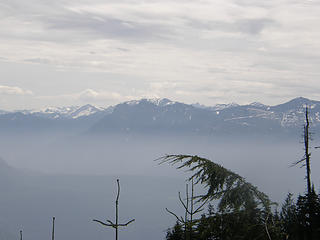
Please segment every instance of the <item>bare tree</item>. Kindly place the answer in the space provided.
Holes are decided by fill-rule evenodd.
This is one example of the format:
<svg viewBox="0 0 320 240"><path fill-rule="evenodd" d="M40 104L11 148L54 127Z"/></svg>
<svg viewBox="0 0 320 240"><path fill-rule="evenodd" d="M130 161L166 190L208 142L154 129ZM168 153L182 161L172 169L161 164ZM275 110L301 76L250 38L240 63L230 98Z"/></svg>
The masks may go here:
<svg viewBox="0 0 320 240"><path fill-rule="evenodd" d="M306 167L306 171L307 191L307 196L308 212L307 214L310 222L308 235L307 236L308 240L312 240L312 236L313 228L312 230L313 224L313 219L314 209L312 197L313 193L313 188L311 185L311 172L310 161L311 153L308 148L310 148L309 143L311 139L310 127L309 112L308 106L306 106L305 113L305 121L303 137L304 149L304 157L300 160L296 162L293 165L303 164L302 165L301 167Z"/></svg>
<svg viewBox="0 0 320 240"><path fill-rule="evenodd" d="M311 139L310 129L309 112L308 107L306 107L305 112L305 121L303 139L304 145L304 149L305 153L303 158L300 160L294 163L293 165L297 165L301 163L302 163L302 167L306 166L306 173L307 187L307 191L308 195L310 195L312 190L311 183L311 177L310 160L311 154L309 150L309 143Z"/></svg>
<svg viewBox="0 0 320 240"><path fill-rule="evenodd" d="M116 236L116 240L118 240L118 228L121 227L125 227L129 225L131 223L135 221L135 219L133 219L129 221L126 223L122 224L118 223L119 213L118 215L119 202L120 190L120 186L119 179L117 179L117 190L116 205L116 211L115 215L116 215L115 223L109 220L106 220L107 223L103 222L99 220L94 219L94 220L92 221L97 222L104 226L111 227L115 229Z"/></svg>
<svg viewBox="0 0 320 240"><path fill-rule="evenodd" d="M193 220L194 215L198 213L203 210L203 206L208 202L206 201L202 202L199 206L195 206L194 185L194 181L192 177L191 182L191 197L189 194L189 187L187 183L186 186L186 197L185 201L182 199L181 194L179 191L178 196L180 202L185 210L185 214L184 219L182 216L178 217L178 215L174 213L167 208L166 209L167 213L168 212L176 218L178 222L184 225L184 236L185 240L190 239L188 240L192 240L193 230L193 226L195 223L194 218Z"/></svg>

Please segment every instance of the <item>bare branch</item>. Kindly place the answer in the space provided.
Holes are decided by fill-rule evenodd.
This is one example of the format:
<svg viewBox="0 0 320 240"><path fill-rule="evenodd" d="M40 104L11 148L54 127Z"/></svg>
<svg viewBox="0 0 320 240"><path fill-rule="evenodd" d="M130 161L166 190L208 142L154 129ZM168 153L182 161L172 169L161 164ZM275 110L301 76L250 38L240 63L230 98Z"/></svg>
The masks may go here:
<svg viewBox="0 0 320 240"><path fill-rule="evenodd" d="M126 226L135 221L135 219L133 219L124 224L118 224L118 226Z"/></svg>
<svg viewBox="0 0 320 240"><path fill-rule="evenodd" d="M169 208L165 208L167 212L171 214L175 217L176 217L177 221L178 221L182 223L186 223L185 222L181 216L181 219L174 213L169 210L167 209Z"/></svg>
<svg viewBox="0 0 320 240"><path fill-rule="evenodd" d="M109 220L107 220L107 222L114 226L116 225L116 224Z"/></svg>
<svg viewBox="0 0 320 240"><path fill-rule="evenodd" d="M133 219L124 224L118 223L118 211L119 205L120 187L120 183L118 178L117 181L117 188L116 205L115 218L115 223L109 220L105 220L109 223L105 223L99 220L94 219L94 220L92 221L97 222L104 226L111 227L115 229L115 239L118 240L118 228L121 227L125 227L129 225L131 223L135 221L135 219Z"/></svg>
<svg viewBox="0 0 320 240"><path fill-rule="evenodd" d="M188 209L188 208L182 199L181 196L180 192L178 193L179 199L184 208L187 212L189 214L191 214L189 210Z"/></svg>
<svg viewBox="0 0 320 240"><path fill-rule="evenodd" d="M304 158L295 162L291 165L291 167L295 166L305 161L306 159L306 157L304 157Z"/></svg>
<svg viewBox="0 0 320 240"><path fill-rule="evenodd" d="M93 219L94 222L97 222L104 226L112 227L115 228L115 225L113 224L108 224L103 222L99 220Z"/></svg>
<svg viewBox="0 0 320 240"><path fill-rule="evenodd" d="M194 211L194 215L195 214L203 210L203 206L208 202L208 199L207 199Z"/></svg>

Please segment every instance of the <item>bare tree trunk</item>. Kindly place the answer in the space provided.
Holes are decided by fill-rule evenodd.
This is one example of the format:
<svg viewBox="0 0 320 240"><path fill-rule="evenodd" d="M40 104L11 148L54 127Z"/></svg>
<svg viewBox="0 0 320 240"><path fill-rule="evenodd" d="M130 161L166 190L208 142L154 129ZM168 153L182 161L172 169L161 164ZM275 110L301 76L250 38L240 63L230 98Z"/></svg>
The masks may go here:
<svg viewBox="0 0 320 240"><path fill-rule="evenodd" d="M119 200L120 188L119 179L117 179L117 185L118 189L116 201L116 222L115 226L116 234L116 240L118 240L118 210Z"/></svg>
<svg viewBox="0 0 320 240"><path fill-rule="evenodd" d="M135 221L135 219L133 219L129 221L128 222L123 224L119 223L119 202L120 190L120 186L119 179L117 179L117 194L116 201L115 218L115 223L109 220L107 220L107 223L103 222L99 220L93 219L93 221L97 222L104 226L111 227L115 229L115 233L117 235L115 236L116 240L118 240L118 228L121 227L125 227L129 225L131 223Z"/></svg>
<svg viewBox="0 0 320 240"><path fill-rule="evenodd" d="M188 217L189 201L189 194L188 189L189 187L187 183L186 185L186 202L185 217L185 239L187 240L188 232L188 221L189 223Z"/></svg>
<svg viewBox="0 0 320 240"><path fill-rule="evenodd" d="M311 176L310 163L310 159L311 153L309 153L309 137L310 139L309 132L309 128L310 126L308 114L308 107L306 107L306 111L305 116L306 124L304 127L304 136L305 154L306 167L307 177L306 175L307 181L307 188L308 196L311 196L311 179L310 174Z"/></svg>
<svg viewBox="0 0 320 240"><path fill-rule="evenodd" d="M305 119L306 123L304 127L304 137L305 157L306 174L307 184L307 202L308 206L309 216L308 215L310 222L309 230L307 233L307 238L308 240L312 240L313 230L313 211L314 213L313 206L312 195L311 178L310 159L311 154L309 151L309 143L310 137L309 128L310 126L308 113L308 107L306 107L305 114Z"/></svg>
<svg viewBox="0 0 320 240"><path fill-rule="evenodd" d="M305 121L303 139L304 137L304 148L305 154L303 158L295 163L293 164L295 165L300 164L302 163L306 168L307 191L307 217L309 221L310 225L308 226L306 230L307 240L312 240L313 230L313 223L314 209L312 197L313 191L311 184L311 175L310 160L311 154L309 151L309 142L311 139L309 130L310 126L309 117L309 112L308 105L305 110Z"/></svg>
<svg viewBox="0 0 320 240"><path fill-rule="evenodd" d="M190 240L192 240L193 223L194 205L194 181L192 177L191 188L191 197L190 202L191 200L190 213L190 230L189 228L190 234L189 232L190 236Z"/></svg>
<svg viewBox="0 0 320 240"><path fill-rule="evenodd" d="M52 230L52 240L54 240L55 236L55 217L53 217L53 221Z"/></svg>

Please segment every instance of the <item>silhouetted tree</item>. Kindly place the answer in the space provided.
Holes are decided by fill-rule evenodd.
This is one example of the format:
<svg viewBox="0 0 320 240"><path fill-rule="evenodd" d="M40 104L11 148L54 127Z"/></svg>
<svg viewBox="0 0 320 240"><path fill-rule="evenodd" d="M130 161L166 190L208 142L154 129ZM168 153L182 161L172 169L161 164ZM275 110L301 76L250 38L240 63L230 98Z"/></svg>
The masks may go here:
<svg viewBox="0 0 320 240"><path fill-rule="evenodd" d="M184 240L185 235L185 231L183 230L182 226L179 222L178 220L172 229L168 229L167 232L166 236L166 240Z"/></svg>
<svg viewBox="0 0 320 240"><path fill-rule="evenodd" d="M285 239L291 240L295 240L299 239L298 236L299 223L298 221L297 208L294 202L293 195L290 193L288 193L287 197L284 202L282 206L280 215L281 227L281 231L285 237Z"/></svg>
<svg viewBox="0 0 320 240"><path fill-rule="evenodd" d="M315 192L313 187L312 187L310 195L303 195L298 197L297 204L297 214L299 234L299 239L311 239L313 240L320 239L320 202L319 197ZM312 207L312 209L309 208Z"/></svg>
<svg viewBox="0 0 320 240"><path fill-rule="evenodd" d="M107 223L103 222L99 220L94 219L93 221L97 222L104 226L111 227L115 229L115 236L116 240L118 240L118 228L121 227L125 227L127 226L134 221L136 220L134 218L126 223L122 224L118 223L118 218L119 218L118 214L119 202L120 190L120 186L119 179L117 179L117 195L115 203L116 207L116 211L115 214L116 216L115 223L109 220L107 220Z"/></svg>
<svg viewBox="0 0 320 240"><path fill-rule="evenodd" d="M159 159L163 163L168 163L173 165L178 164L177 169L185 168L193 173L189 180L194 179L196 184L201 183L208 189L205 195L198 196L200 201L212 200L217 202L217 211L214 215L207 217L203 215L196 227L197 239L264 239L270 239L271 236L280 234L274 234L273 220L269 223L268 219L272 219L271 207L272 203L267 196L250 183L246 182L244 178L233 172L207 159L196 156L184 155L168 155Z"/></svg>
<svg viewBox="0 0 320 240"><path fill-rule="evenodd" d="M196 222L195 220L194 222L194 215L202 211L203 207L206 203L206 201L203 202L198 205L195 201L194 190L194 182L192 177L191 182L191 195L189 195L188 183L187 185L186 183L186 197L185 201L182 199L180 191L178 194L179 200L185 210L185 215L183 219L183 216L179 217L174 213L168 209L166 207L166 210L176 218L178 222L184 225L184 239L187 240L192 240L193 238L193 228Z"/></svg>
<svg viewBox="0 0 320 240"><path fill-rule="evenodd" d="M270 207L272 203L269 199L267 195L260 191L254 186L239 175L207 159L196 156L186 155L167 155L159 159L162 163L168 163L172 165L178 164L177 169L185 168L193 173L189 180L194 179L195 184L200 183L204 185L208 189L206 194L198 197L199 201L214 200L219 201L218 206L219 210L224 210L229 211L236 210L249 206L251 202L255 202L259 205L266 211L270 211Z"/></svg>
<svg viewBox="0 0 320 240"><path fill-rule="evenodd" d="M312 186L311 175L311 165L310 161L311 153L309 150L309 145L311 138L310 129L309 110L306 105L305 114L305 121L303 138L304 142L304 149L305 153L303 158L295 163L294 165L302 164L302 167L306 166L306 172L307 192L306 196L299 196L298 200L297 205L299 209L301 222L300 223L300 227L303 226L304 230L304 234L306 235L306 239L312 240L314 235L315 235L314 231L316 231L315 227L315 223L313 222L316 218L315 214L316 212L316 208L315 204L316 204L315 198L316 194Z"/></svg>

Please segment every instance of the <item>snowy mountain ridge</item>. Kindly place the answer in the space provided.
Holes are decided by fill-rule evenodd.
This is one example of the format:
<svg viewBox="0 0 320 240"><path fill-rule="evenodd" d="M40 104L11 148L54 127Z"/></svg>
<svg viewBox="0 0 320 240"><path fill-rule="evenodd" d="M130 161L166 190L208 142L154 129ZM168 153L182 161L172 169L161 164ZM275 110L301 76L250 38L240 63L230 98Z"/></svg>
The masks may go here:
<svg viewBox="0 0 320 240"><path fill-rule="evenodd" d="M80 106L76 106L58 107L54 107L52 106L38 110L32 109L34 110L22 110L14 111L14 113L24 113L22 114L27 115L31 114L31 115L43 117L53 119L65 118L70 119L77 119L77 118L89 116L98 112L102 112L106 110L105 108L93 106L94 105L86 104L88 105Z"/></svg>
<svg viewBox="0 0 320 240"><path fill-rule="evenodd" d="M231 134L234 132L260 132L267 133L284 131L288 132L297 131L303 126L305 119L305 107L308 106L310 110L309 114L311 125L320 129L320 101L315 101L300 97L279 105L271 106L256 102L245 105L240 105L235 103L227 104L219 104L212 106L206 106L199 104L187 104L167 99L144 99L128 101L106 108L101 108L88 104L83 106L59 107L53 107L37 110L28 110L9 112L4 111L0 116L0 126L4 129L17 129L18 126L32 130L42 125L44 129L49 129L53 126L60 129L74 128L76 125L79 130L97 132L104 134L109 132L153 132L157 131L162 132L178 132L213 135L221 132Z"/></svg>

